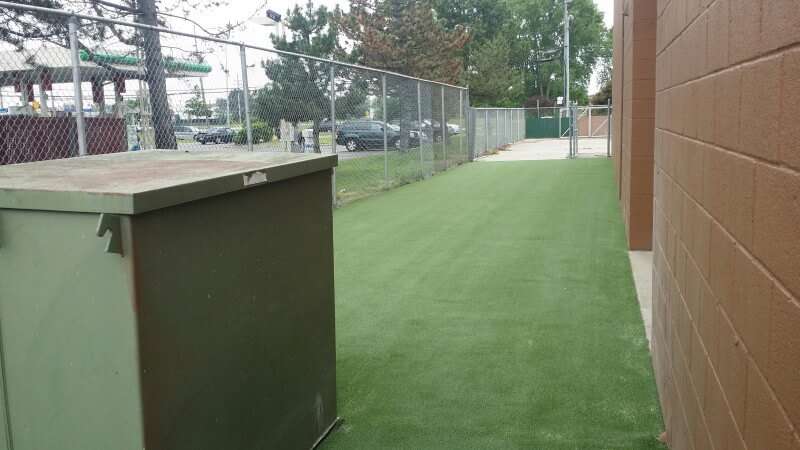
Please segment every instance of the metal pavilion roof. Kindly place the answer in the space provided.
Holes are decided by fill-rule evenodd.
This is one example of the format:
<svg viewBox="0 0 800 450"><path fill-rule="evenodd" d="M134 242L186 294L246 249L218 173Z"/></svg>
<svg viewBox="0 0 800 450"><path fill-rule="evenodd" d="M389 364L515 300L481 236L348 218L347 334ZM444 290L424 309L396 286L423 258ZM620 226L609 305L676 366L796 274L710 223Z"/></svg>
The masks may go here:
<svg viewBox="0 0 800 450"><path fill-rule="evenodd" d="M48 72L53 83L72 82L72 67L70 49L58 47L42 47L35 50L10 51L0 52L0 86L10 86L17 82L39 82L43 73ZM82 80L96 79L109 80L121 76L127 79L137 79L143 77L145 73L143 60L137 57L98 51L90 55L88 51L81 51L79 64ZM175 78L188 77L206 77L212 68L207 65L165 57L164 62L167 77Z"/></svg>

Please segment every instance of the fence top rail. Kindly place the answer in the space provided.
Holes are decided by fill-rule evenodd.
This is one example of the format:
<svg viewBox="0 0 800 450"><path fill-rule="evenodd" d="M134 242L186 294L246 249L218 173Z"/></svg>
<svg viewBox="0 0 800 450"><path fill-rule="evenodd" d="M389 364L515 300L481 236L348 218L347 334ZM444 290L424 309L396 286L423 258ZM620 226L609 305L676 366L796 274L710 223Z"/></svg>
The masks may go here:
<svg viewBox="0 0 800 450"><path fill-rule="evenodd" d="M66 17L107 23L154 31L215 42L222 44L238 46L255 50L264 51L285 56L298 57L325 63L398 77L467 91L469 88L420 78L395 72L354 64L342 62L331 59L318 57L254 45L243 42L231 41L225 39L174 30L167 28L84 14L69 11L30 5L24 5L0 0L0 8L5 8L32 11Z"/></svg>
<svg viewBox="0 0 800 450"><path fill-rule="evenodd" d="M472 107L472 109L477 110L523 110L526 108L516 107L518 108L500 107Z"/></svg>
<svg viewBox="0 0 800 450"><path fill-rule="evenodd" d="M538 107L530 107L520 108L529 111L534 111L540 109L569 109L569 107L563 106L549 106L545 107L545 106ZM610 105L576 105L575 108L586 109L608 109ZM610 106L613 108L613 105Z"/></svg>

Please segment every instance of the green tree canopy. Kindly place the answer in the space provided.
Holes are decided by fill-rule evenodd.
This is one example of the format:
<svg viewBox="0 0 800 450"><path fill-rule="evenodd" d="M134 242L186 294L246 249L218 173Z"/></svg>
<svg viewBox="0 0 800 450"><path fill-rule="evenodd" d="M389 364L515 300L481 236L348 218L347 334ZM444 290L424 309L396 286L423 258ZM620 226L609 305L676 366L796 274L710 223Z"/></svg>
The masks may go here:
<svg viewBox="0 0 800 450"><path fill-rule="evenodd" d="M503 36L499 36L487 42L475 50L471 58L470 70L468 77L470 88L470 99L474 106L519 106L524 100L525 95L522 71L514 67L511 60L511 49L507 40Z"/></svg>
<svg viewBox="0 0 800 450"><path fill-rule="evenodd" d="M470 37L464 48L464 55L465 67L469 67L472 54L488 42L493 40L499 35L503 35L511 18L511 12L506 1L490 0L433 0L433 6L441 23L448 29L454 29L460 25L468 29Z"/></svg>
<svg viewBox="0 0 800 450"><path fill-rule="evenodd" d="M430 0L351 0L350 13L341 19L343 33L355 43L354 55L362 64L422 78L454 84L461 81L464 67L463 48L469 40L469 34L464 25L456 24L449 29L444 21L439 20Z"/></svg>
<svg viewBox="0 0 800 450"><path fill-rule="evenodd" d="M553 99L563 95L564 78L563 73L563 27L564 13L562 0L434 0L437 16L448 29L461 25L469 30L472 39L464 48L469 84L474 88L477 83L491 84L492 78L497 76L498 71L475 57L496 39L504 40L510 48L510 65L525 74L525 98ZM592 74L598 67L609 67L611 51L611 35L604 25L601 14L592 0L573 0L568 8L572 17L570 55L571 97L582 102L587 100L588 88ZM503 96L483 98L487 104L501 104L504 100Z"/></svg>
<svg viewBox="0 0 800 450"><path fill-rule="evenodd" d="M201 91L198 86L194 86L193 95L190 99L185 102L186 113L193 117L210 117L213 113L211 107L203 100Z"/></svg>
<svg viewBox="0 0 800 450"><path fill-rule="evenodd" d="M563 50L564 42L563 35L564 11L562 2L550 0L508 0L515 18L511 33L517 38L513 40L513 60L519 68L526 71L526 92L530 95L538 95L550 98L563 94L563 64L560 51L553 61L545 62L549 51L556 50ZM587 93L592 74L604 51L607 41L608 32L604 25L602 15L592 0L573 0L568 8L571 17L570 58L571 97L582 102L587 101Z"/></svg>

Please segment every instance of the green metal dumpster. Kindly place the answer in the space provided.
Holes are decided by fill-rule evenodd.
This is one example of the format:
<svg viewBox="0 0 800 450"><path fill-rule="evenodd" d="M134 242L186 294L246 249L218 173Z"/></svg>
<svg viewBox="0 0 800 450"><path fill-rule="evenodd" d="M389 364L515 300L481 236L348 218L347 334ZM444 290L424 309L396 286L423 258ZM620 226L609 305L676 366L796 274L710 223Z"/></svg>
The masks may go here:
<svg viewBox="0 0 800 450"><path fill-rule="evenodd" d="M334 307L331 176L336 156L226 152L143 151L0 167L0 450L160 450L309 449L328 432L336 421Z"/></svg>

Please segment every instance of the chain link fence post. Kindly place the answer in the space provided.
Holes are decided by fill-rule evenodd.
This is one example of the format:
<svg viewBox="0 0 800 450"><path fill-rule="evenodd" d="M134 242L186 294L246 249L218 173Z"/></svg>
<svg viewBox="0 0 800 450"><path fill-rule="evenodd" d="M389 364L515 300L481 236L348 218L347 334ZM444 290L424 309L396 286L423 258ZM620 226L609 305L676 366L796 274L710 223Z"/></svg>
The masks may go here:
<svg viewBox="0 0 800 450"><path fill-rule="evenodd" d="M499 149L501 146L500 142L501 140L500 134L501 126L500 115L500 111L501 110L497 109L495 110L496 114L495 139L495 149Z"/></svg>
<svg viewBox="0 0 800 450"><path fill-rule="evenodd" d="M516 119L515 110L509 110L510 129L510 133L509 137L510 143L512 143L516 142L516 136L515 131Z"/></svg>
<svg viewBox="0 0 800 450"><path fill-rule="evenodd" d="M246 49L245 45L240 45L240 53L242 76L242 94L244 107L247 144L248 150L252 152L254 150L253 146L252 131L252 125L251 121L249 96L250 96L249 86L247 72Z"/></svg>
<svg viewBox="0 0 800 450"><path fill-rule="evenodd" d="M607 157L611 158L611 140L612 124L611 126L612 120L612 112L611 99L609 98L607 102Z"/></svg>
<svg viewBox="0 0 800 450"><path fill-rule="evenodd" d="M389 184L388 165L388 138L387 107L387 101L386 103L387 92L386 75L382 74L381 80L382 86L382 129L383 139L384 161L384 185L388 188Z"/></svg>
<svg viewBox="0 0 800 450"><path fill-rule="evenodd" d="M484 152L488 152L489 148L489 127L488 110L484 110L484 126L485 124L484 132L485 144L484 142L485 149L484 147Z"/></svg>
<svg viewBox="0 0 800 450"><path fill-rule="evenodd" d="M572 115L573 119L572 124L572 136L574 144L574 150L573 157L577 159L578 153L578 110L577 103L573 103L572 110Z"/></svg>
<svg viewBox="0 0 800 450"><path fill-rule="evenodd" d="M506 141L507 145L512 143L513 125L513 115L511 110L507 110L505 114L505 118L507 122L506 131L507 132L506 137Z"/></svg>
<svg viewBox="0 0 800 450"><path fill-rule="evenodd" d="M75 17L71 17L68 24L71 59L74 93L75 111L78 145L78 152L79 156L83 156L87 155L86 127L84 117L81 83L79 47L77 34L78 24L78 19Z"/></svg>
<svg viewBox="0 0 800 450"><path fill-rule="evenodd" d="M421 82L417 80L417 101L418 123L419 142L420 164L420 168L421 178L424 179L425 177L424 159L423 148L423 130L422 113L421 90Z"/></svg>
<svg viewBox="0 0 800 450"><path fill-rule="evenodd" d="M463 133L468 133L469 127L465 125L463 118L463 90L459 89L459 126L462 127L461 132L462 133L459 140L459 154L462 155L464 154L463 149ZM468 161L472 159L468 157Z"/></svg>
<svg viewBox="0 0 800 450"><path fill-rule="evenodd" d="M335 64L330 64L329 73L330 116L331 126L331 151L333 155L337 154L337 137L336 106L335 68ZM336 174L336 166L332 170L332 197L333 207L337 206Z"/></svg>
<svg viewBox="0 0 800 450"><path fill-rule="evenodd" d="M448 168L447 145L447 127L446 120L445 97L445 88L443 85L440 90L441 92L441 129L442 137L441 137L443 153L444 165L444 169L447 170Z"/></svg>

